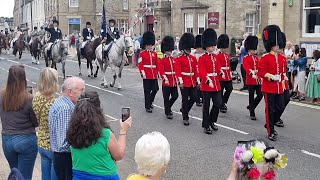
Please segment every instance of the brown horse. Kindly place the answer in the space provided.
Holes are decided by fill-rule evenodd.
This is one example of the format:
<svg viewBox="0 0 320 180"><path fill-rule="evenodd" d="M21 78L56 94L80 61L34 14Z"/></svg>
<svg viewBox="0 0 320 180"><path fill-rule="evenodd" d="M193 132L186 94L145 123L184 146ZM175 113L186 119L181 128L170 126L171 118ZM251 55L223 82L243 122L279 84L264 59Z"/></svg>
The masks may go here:
<svg viewBox="0 0 320 180"><path fill-rule="evenodd" d="M7 50L9 49L8 39L5 35L1 34L0 35L0 55L2 51L2 49Z"/></svg>
<svg viewBox="0 0 320 180"><path fill-rule="evenodd" d="M93 74L93 61L95 61L96 57L95 51L97 47L101 44L101 40L103 40L99 37L100 38L96 38L89 42L85 45L84 50L85 53L84 58L88 60L87 61L88 77L94 78L95 76L96 78L98 73L99 67L98 65L95 74ZM80 50L81 44L79 44L77 48L77 53L79 68L79 75L82 76L81 67L81 59ZM90 71L89 69L90 67Z"/></svg>
<svg viewBox="0 0 320 180"><path fill-rule="evenodd" d="M24 38L24 34L21 34L16 42L14 42L13 50L13 54L15 57L18 51L19 53L19 59L21 59L22 53L23 49L24 51L25 45Z"/></svg>

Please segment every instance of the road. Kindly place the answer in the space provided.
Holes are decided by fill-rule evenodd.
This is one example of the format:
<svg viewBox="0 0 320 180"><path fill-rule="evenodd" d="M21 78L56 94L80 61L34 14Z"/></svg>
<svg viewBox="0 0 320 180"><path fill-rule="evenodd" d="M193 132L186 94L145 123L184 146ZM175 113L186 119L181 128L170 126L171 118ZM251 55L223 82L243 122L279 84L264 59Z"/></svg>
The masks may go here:
<svg viewBox="0 0 320 180"><path fill-rule="evenodd" d="M168 139L171 146L171 159L169 167L163 179L194 180L209 180L207 179L220 180L227 179L232 161L235 147L238 140L244 140L261 139L273 145L287 155L290 160L286 169L279 172L278 179L283 180L314 180L319 179L320 171L320 117L320 106L315 106L294 102L289 104L283 116L285 124L285 128L276 128L279 134L278 142L272 142L267 139L266 132L263 126L265 124L264 115L264 105L263 100L258 107L256 113L258 121L253 121L249 120L249 113L246 108L248 101L248 96L246 92L233 91L228 104L228 111L225 115L220 113L218 121L219 125L219 131L215 132L211 135L204 134L201 125L201 108L194 106L190 113L192 117L190 126L186 127L183 125L181 115L179 111L181 104L180 97L173 108L174 112L174 120L169 120L165 118L163 107L163 102L161 90L158 93L154 102L155 108L152 114L146 113L144 107L142 81L137 69L132 67L124 67L122 82L123 89L119 91L115 88L102 88L100 85L101 74L95 79L87 78L86 64L83 64L83 78L86 83L86 88L97 91L100 95L105 114L106 114L113 130L117 133L119 125L117 119L121 117L121 107L126 106L131 107L131 112L133 119L133 125L128 134L128 141L126 155L124 159L119 162L119 173L124 180L127 175L136 172L136 166L134 160L134 150L136 141L145 133L155 131L161 131ZM29 85L35 86L41 68L45 67L43 59L38 66L31 63L31 58L29 54L23 54L22 60L17 60L11 55L0 55L0 80L2 88L5 84L7 76L7 71L11 65L20 63L25 65ZM66 64L66 69L67 75L78 75L78 67L76 62L72 60L68 60ZM109 69L109 82L112 78L111 73ZM59 63L58 69L61 75L61 66ZM36 166L40 168L39 161ZM1 162L1 164L6 164L6 162Z"/></svg>

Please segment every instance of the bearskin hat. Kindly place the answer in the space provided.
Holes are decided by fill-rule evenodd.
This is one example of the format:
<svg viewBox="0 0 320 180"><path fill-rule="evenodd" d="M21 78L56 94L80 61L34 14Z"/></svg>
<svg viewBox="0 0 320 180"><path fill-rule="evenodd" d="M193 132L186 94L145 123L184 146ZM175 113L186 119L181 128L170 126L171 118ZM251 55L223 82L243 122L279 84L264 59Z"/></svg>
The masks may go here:
<svg viewBox="0 0 320 180"><path fill-rule="evenodd" d="M174 38L170 36L166 36L162 39L161 46L161 52L163 53L167 51L173 51L174 49Z"/></svg>
<svg viewBox="0 0 320 180"><path fill-rule="evenodd" d="M257 50L258 43L258 39L257 36L253 36L249 35L246 39L244 43L245 50L248 52L250 50Z"/></svg>
<svg viewBox="0 0 320 180"><path fill-rule="evenodd" d="M59 21L57 20L53 20L53 23L57 23L59 26Z"/></svg>
<svg viewBox="0 0 320 180"><path fill-rule="evenodd" d="M91 27L91 22L86 22L86 25L90 25Z"/></svg>
<svg viewBox="0 0 320 180"><path fill-rule="evenodd" d="M115 19L111 19L110 18L109 23L113 22L115 25L116 23Z"/></svg>
<svg viewBox="0 0 320 180"><path fill-rule="evenodd" d="M148 31L144 33L142 39L141 43L142 45L142 49L144 49L146 45L154 45L155 43L155 36L153 32L149 31Z"/></svg>
<svg viewBox="0 0 320 180"><path fill-rule="evenodd" d="M202 35L202 45L204 49L210 46L216 46L217 44L217 34L215 30L211 28L209 28L205 30Z"/></svg>
<svg viewBox="0 0 320 180"><path fill-rule="evenodd" d="M222 34L218 37L217 44L217 48L229 48L229 38L227 34Z"/></svg>
<svg viewBox="0 0 320 180"><path fill-rule="evenodd" d="M281 31L282 41L283 42L279 43L279 49L284 49L286 45L286 35L282 32Z"/></svg>
<svg viewBox="0 0 320 180"><path fill-rule="evenodd" d="M263 31L263 40L264 46L267 52L270 52L272 48L273 47L282 43L282 38L281 31L279 27L280 26L274 25L270 25L266 27L265 27Z"/></svg>
<svg viewBox="0 0 320 180"><path fill-rule="evenodd" d="M202 35L197 35L195 38L195 44L194 48L202 48L202 41L201 43L202 39L201 41Z"/></svg>
<svg viewBox="0 0 320 180"><path fill-rule="evenodd" d="M185 50L186 50L190 49L194 47L195 39L194 35L191 33L184 33L181 37L179 41L179 49L180 51Z"/></svg>

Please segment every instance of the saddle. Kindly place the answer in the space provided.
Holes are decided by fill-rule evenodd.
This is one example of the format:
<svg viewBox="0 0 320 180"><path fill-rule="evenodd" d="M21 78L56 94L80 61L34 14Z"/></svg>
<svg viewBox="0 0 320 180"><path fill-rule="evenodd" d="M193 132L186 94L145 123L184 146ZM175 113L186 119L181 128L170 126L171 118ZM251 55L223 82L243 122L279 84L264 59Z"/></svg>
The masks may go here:
<svg viewBox="0 0 320 180"><path fill-rule="evenodd" d="M103 47L104 50L103 51L103 58L106 59L106 57L109 55L110 51L111 47L112 49L113 43L112 41L111 43L110 43L107 45L105 45L109 47L105 50Z"/></svg>
<svg viewBox="0 0 320 180"><path fill-rule="evenodd" d="M52 43L49 49L50 50L47 50L48 57L51 58L52 58L52 49L54 46L55 45L56 45L58 41L57 40L53 43Z"/></svg>
<svg viewBox="0 0 320 180"><path fill-rule="evenodd" d="M83 48L80 48L80 51L82 52L80 52L83 57L86 56L86 51L85 50L88 46L91 41L88 41Z"/></svg>

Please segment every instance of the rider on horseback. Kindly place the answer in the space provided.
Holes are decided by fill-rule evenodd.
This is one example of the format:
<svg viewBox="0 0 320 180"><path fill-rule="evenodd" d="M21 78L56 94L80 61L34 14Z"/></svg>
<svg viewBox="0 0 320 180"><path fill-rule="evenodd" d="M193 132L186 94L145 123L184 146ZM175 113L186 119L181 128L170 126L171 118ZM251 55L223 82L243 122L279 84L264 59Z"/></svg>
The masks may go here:
<svg viewBox="0 0 320 180"><path fill-rule="evenodd" d="M105 44L104 49L105 53L104 51L104 57L107 56L107 55L111 48L113 44L113 43L110 42L115 42L116 40L120 38L120 34L118 28L115 27L116 23L117 22L113 19L110 19L109 22L109 27L107 29L107 35L103 41L100 43ZM109 44L111 45L108 45Z"/></svg>
<svg viewBox="0 0 320 180"><path fill-rule="evenodd" d="M81 51L81 56L84 57L85 53L84 48L85 50L85 46L87 43L88 42L94 37L94 33L92 28L91 27L91 23L89 22L86 23L86 28L83 28L82 35L84 39L83 40L80 51Z"/></svg>
<svg viewBox="0 0 320 180"><path fill-rule="evenodd" d="M32 43L35 39L39 38L39 34L38 29L37 27L34 27L34 29L31 33L31 39L30 40L29 45L30 47Z"/></svg>
<svg viewBox="0 0 320 180"><path fill-rule="evenodd" d="M50 58L52 57L51 55L51 51L52 47L57 41L58 40L62 39L62 33L60 29L58 28L59 22L57 20L53 20L53 25L50 25L50 28L46 27L45 26L45 30L49 32L51 36L50 35L50 39L48 43L47 49L46 49Z"/></svg>
<svg viewBox="0 0 320 180"><path fill-rule="evenodd" d="M14 37L12 41L11 42L11 47L14 47L15 46L15 42L19 39L20 35L24 33L22 32L20 27L18 26L17 26L14 33Z"/></svg>

